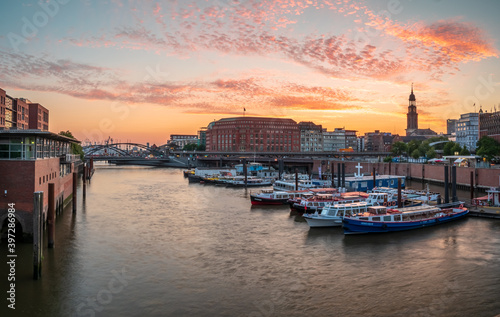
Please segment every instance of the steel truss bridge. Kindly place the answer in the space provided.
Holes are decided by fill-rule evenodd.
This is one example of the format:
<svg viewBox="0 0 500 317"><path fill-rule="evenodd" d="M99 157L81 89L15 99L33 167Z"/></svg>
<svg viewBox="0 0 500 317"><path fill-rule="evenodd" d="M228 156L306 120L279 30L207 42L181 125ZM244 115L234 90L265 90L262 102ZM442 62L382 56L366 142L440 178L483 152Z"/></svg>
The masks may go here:
<svg viewBox="0 0 500 317"><path fill-rule="evenodd" d="M86 158L92 156L95 160L100 158L101 160L110 159L127 158L131 158L135 157L139 159L149 155L158 156L164 156L164 152L161 151L158 147L154 149L146 145L135 143L108 143L110 144L94 145L84 146L83 149ZM130 148L137 148L141 155L134 154Z"/></svg>

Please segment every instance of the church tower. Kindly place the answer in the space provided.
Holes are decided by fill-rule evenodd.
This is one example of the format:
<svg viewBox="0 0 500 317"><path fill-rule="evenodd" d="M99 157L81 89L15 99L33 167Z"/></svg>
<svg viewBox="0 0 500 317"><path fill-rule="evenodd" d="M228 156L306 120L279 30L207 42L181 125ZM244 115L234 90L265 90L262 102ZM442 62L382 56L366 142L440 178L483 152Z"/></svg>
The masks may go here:
<svg viewBox="0 0 500 317"><path fill-rule="evenodd" d="M407 117L407 125L406 134L407 136L411 135L411 133L416 131L417 129L418 131L418 115L416 107L416 100L415 96L413 92L413 82L411 88L411 93L409 97L409 103Z"/></svg>

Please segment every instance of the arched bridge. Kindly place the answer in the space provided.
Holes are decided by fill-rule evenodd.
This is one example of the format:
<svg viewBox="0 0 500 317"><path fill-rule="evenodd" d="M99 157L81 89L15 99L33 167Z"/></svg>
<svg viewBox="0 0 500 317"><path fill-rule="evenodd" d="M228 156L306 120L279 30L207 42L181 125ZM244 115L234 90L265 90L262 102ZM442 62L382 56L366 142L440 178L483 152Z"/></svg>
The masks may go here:
<svg viewBox="0 0 500 317"><path fill-rule="evenodd" d="M152 155L153 156L164 156L164 153L157 147L153 148L146 145L135 143L111 143L107 144L90 145L82 147L86 157L93 156L93 157L97 156L105 158L107 157L111 158L122 157L143 157ZM136 147L136 151L132 150Z"/></svg>

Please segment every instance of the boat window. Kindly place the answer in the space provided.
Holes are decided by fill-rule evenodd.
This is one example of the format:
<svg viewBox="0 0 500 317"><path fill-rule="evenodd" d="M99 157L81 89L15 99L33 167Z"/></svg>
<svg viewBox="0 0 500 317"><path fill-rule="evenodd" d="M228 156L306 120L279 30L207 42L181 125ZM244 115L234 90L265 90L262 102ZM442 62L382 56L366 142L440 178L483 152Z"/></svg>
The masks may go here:
<svg viewBox="0 0 500 317"><path fill-rule="evenodd" d="M372 221L380 221L380 217L372 217Z"/></svg>
<svg viewBox="0 0 500 317"><path fill-rule="evenodd" d="M383 219L384 217L384 221L391 221L391 216L384 216Z"/></svg>
<svg viewBox="0 0 500 317"><path fill-rule="evenodd" d="M368 220L368 218L366 217L361 217L358 219L363 220Z"/></svg>

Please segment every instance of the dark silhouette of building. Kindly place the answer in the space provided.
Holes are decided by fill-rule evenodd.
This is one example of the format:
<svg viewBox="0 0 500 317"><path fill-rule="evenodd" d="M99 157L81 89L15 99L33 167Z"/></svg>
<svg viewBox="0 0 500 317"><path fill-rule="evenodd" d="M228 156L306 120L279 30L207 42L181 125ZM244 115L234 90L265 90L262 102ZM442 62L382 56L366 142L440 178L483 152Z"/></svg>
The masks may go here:
<svg viewBox="0 0 500 317"><path fill-rule="evenodd" d="M407 124L406 135L409 135L416 130L418 130L418 115L416 105L416 100L415 96L413 92L413 85L412 83L411 92L411 93L409 97L409 103L407 117Z"/></svg>

